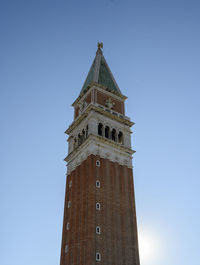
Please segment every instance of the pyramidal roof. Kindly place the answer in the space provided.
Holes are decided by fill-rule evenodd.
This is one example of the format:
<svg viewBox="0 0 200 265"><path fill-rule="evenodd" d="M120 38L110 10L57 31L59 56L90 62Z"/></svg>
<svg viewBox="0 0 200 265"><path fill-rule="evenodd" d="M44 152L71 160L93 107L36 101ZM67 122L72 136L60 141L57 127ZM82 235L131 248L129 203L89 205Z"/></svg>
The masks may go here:
<svg viewBox="0 0 200 265"><path fill-rule="evenodd" d="M118 95L122 95L120 90L112 74L111 70L110 70L106 61L103 55L102 49L103 45L102 43L98 43L98 47L95 58L90 69L86 79L81 90L80 94L84 93L87 89L90 84L92 83L96 83L102 86L107 90L113 93Z"/></svg>

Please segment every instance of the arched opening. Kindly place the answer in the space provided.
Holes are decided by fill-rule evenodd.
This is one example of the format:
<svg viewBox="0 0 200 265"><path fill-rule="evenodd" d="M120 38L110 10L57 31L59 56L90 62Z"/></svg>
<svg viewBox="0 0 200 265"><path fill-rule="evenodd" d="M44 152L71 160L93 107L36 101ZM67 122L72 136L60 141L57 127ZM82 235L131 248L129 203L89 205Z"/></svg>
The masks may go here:
<svg viewBox="0 0 200 265"><path fill-rule="evenodd" d="M113 128L112 133L111 137L113 137L111 139L116 142L117 138L116 140L116 130L114 129Z"/></svg>
<svg viewBox="0 0 200 265"><path fill-rule="evenodd" d="M120 131L118 135L118 142L121 144L123 144L123 133Z"/></svg>
<svg viewBox="0 0 200 265"><path fill-rule="evenodd" d="M103 124L101 123L99 123L98 128L98 135L103 136Z"/></svg>
<svg viewBox="0 0 200 265"><path fill-rule="evenodd" d="M85 130L83 128L82 133L82 143L84 141L86 137L85 136Z"/></svg>
<svg viewBox="0 0 200 265"><path fill-rule="evenodd" d="M86 127L86 139L88 136L88 124Z"/></svg>
<svg viewBox="0 0 200 265"><path fill-rule="evenodd" d="M81 143L81 136L79 132L78 137L78 145L82 144Z"/></svg>
<svg viewBox="0 0 200 265"><path fill-rule="evenodd" d="M105 138L108 138L109 140L110 136L110 129L107 125L105 128Z"/></svg>

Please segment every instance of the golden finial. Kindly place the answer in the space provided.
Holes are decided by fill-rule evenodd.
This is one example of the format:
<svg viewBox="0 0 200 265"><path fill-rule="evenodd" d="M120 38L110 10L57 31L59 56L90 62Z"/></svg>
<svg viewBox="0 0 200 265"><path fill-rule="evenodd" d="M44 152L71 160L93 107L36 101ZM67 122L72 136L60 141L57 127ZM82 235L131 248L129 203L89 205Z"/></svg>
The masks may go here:
<svg viewBox="0 0 200 265"><path fill-rule="evenodd" d="M98 45L98 49L102 49L103 47L103 43L102 42L98 42L97 47Z"/></svg>

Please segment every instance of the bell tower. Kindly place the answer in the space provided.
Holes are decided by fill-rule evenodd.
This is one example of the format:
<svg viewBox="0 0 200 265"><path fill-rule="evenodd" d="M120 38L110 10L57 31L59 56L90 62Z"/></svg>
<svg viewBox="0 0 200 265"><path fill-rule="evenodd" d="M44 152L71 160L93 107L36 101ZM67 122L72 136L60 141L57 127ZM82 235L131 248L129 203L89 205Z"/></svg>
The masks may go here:
<svg viewBox="0 0 200 265"><path fill-rule="evenodd" d="M72 105L74 108L74 119L72 123L66 131L68 138L68 156L64 159L67 163L67 175L62 240L60 265L139 265L139 256L134 191L132 165L132 156L134 152L131 147L130 128L134 124L125 114L125 109L124 104L127 97L122 94L107 64L102 52L103 44L98 42L98 47L96 55L80 93L78 97Z"/></svg>

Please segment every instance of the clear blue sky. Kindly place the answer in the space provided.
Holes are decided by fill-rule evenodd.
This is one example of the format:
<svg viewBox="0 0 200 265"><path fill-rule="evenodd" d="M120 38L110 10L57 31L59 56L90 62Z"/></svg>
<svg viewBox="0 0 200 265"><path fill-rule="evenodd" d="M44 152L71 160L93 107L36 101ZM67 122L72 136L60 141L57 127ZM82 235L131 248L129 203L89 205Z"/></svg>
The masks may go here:
<svg viewBox="0 0 200 265"><path fill-rule="evenodd" d="M137 124L133 127L132 146L137 151L134 157L134 169L138 224L139 231L147 231L159 244L159 256L142 262L141 265L200 265L199 239L200 235L200 167L199 154L200 122L200 2L191 0L123 1L118 0L50 1L37 0L33 1L0 1L0 123L1 127L0 138L0 207L0 265L52 265L59 264L64 200L66 167L63 160L67 153L67 144L64 132L73 119L72 103L78 95L96 52L97 41L104 41L104 54L122 92L127 96L126 113Z"/></svg>

